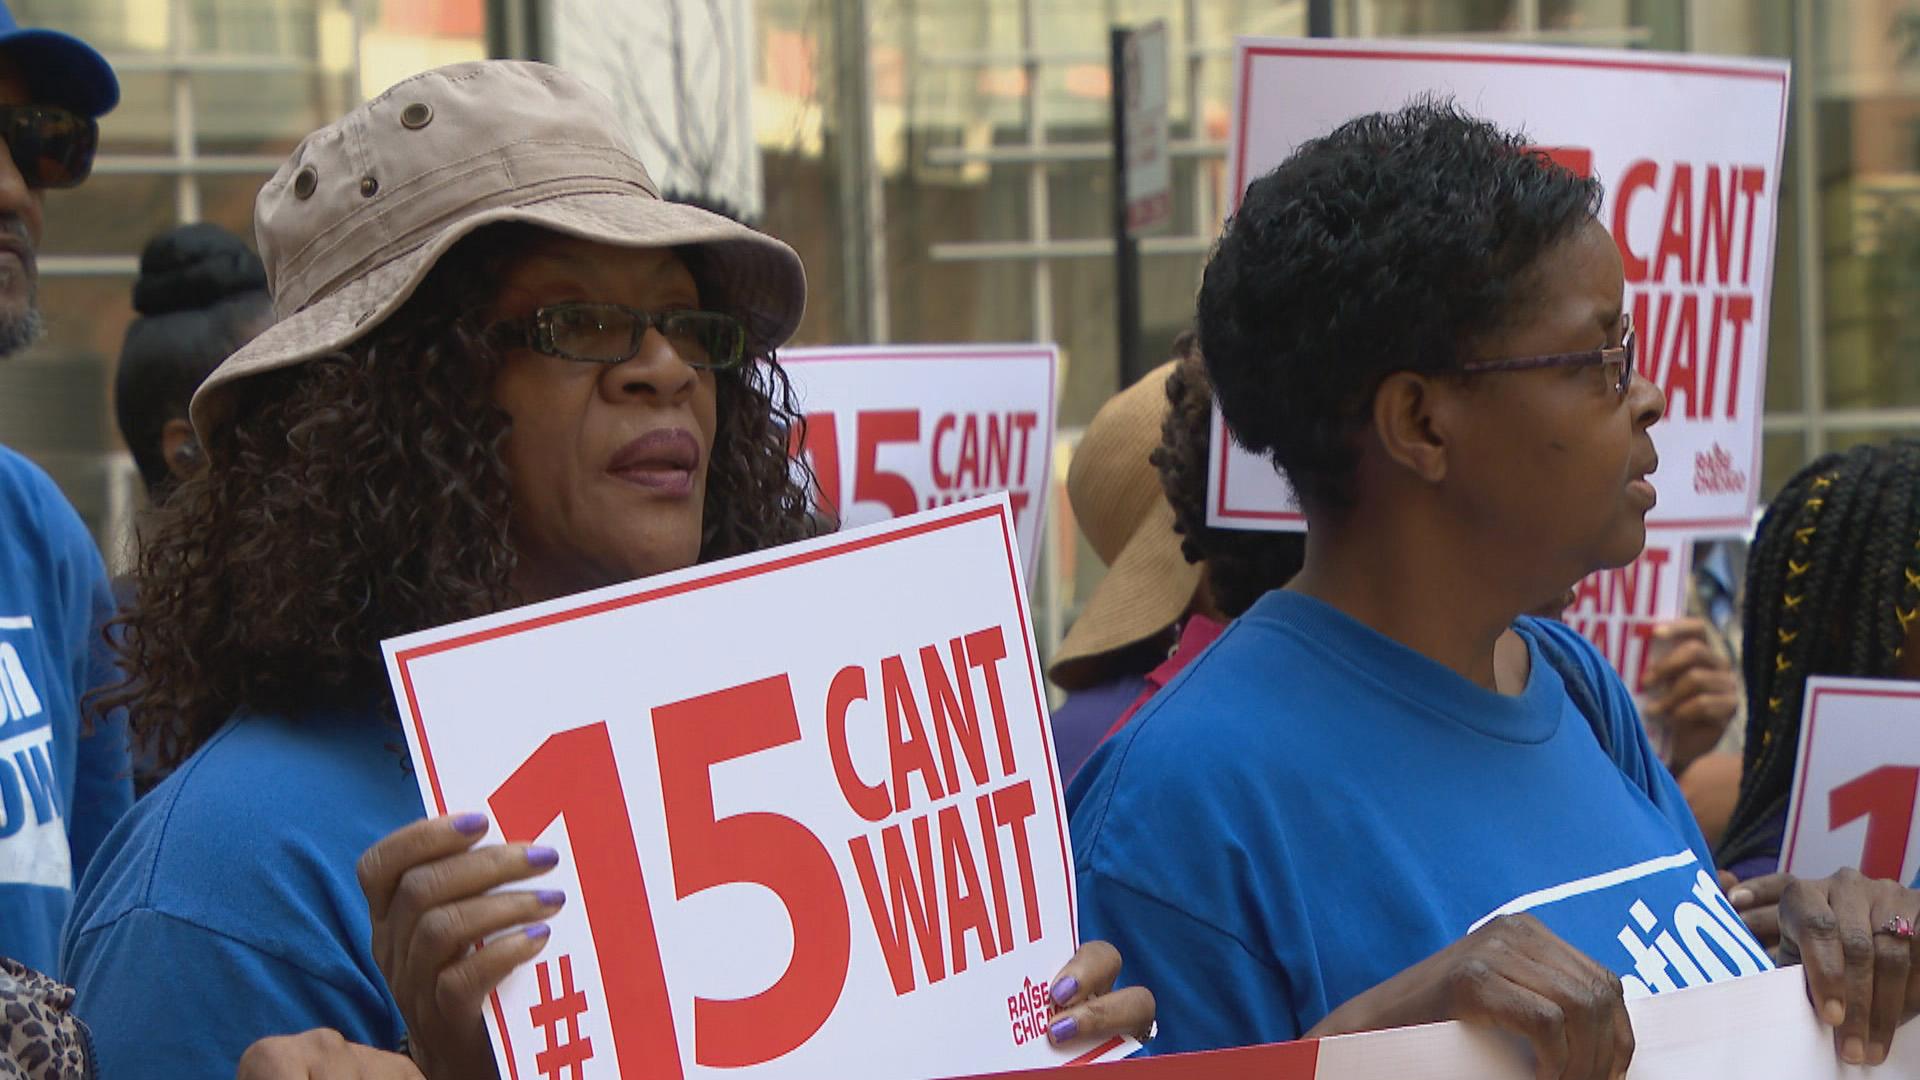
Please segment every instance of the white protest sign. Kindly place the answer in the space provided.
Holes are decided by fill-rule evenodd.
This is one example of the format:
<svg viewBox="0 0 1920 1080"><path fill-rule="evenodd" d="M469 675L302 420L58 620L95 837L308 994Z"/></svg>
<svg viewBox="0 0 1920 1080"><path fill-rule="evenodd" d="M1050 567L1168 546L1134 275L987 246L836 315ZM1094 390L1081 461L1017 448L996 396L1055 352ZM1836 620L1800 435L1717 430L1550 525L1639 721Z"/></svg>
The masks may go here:
<svg viewBox="0 0 1920 1080"><path fill-rule="evenodd" d="M1786 62L1586 49L1360 41L1242 39L1236 44L1237 106L1230 149L1231 197L1236 208L1248 183L1281 163L1298 145L1362 114L1397 109L1424 93L1451 94L1465 110L1509 129L1519 129L1568 168L1603 181L1605 197L1600 216L1621 249L1626 277L1626 308L1637 330L1639 371L1666 392L1667 416L1653 431L1662 464L1652 478L1661 498L1648 523L1700 535L1743 535L1757 500L1760 471L1760 412L1789 76ZM1209 524L1250 529L1301 529L1305 523L1269 463L1216 435L1212 464L1223 475L1210 481Z"/></svg>
<svg viewBox="0 0 1920 1080"><path fill-rule="evenodd" d="M1166 20L1155 20L1127 34L1123 54L1124 75L1122 105L1125 129L1127 230L1130 235L1141 235L1159 230L1172 220L1169 118L1169 41Z"/></svg>
<svg viewBox="0 0 1920 1080"><path fill-rule="evenodd" d="M882 1077L901 1080L1046 1064L1125 1051L1124 1039L1071 1054L1047 1043L1047 983L1076 947L1074 882L1062 799L1006 497L999 496L406 636L383 646L424 799L433 814L486 809L497 839L554 846L562 859L538 885L568 892L544 952L500 986L486 1013L503 1076L698 1078Z"/></svg>
<svg viewBox="0 0 1920 1080"><path fill-rule="evenodd" d="M1910 1022L1897 1031L1888 1061L1875 1069L1841 1064L1831 1030L1820 1023L1807 1000L1802 968L1794 967L1626 1002L1636 1046L1625 1080L1751 1080L1760 1077L1800 1080L1860 1080L1920 1076L1920 1025ZM1516 1040L1484 1028L1453 1022L1291 1043L1140 1059L1094 1066L1072 1076L1089 1080L1532 1080L1537 1071ZM1001 1080L1040 1080L1060 1074L1026 1071L1001 1075Z"/></svg>
<svg viewBox="0 0 1920 1080"><path fill-rule="evenodd" d="M979 346L889 346L793 348L779 354L807 421L805 452L815 472L819 494L845 527L863 525L999 491L1008 491L1024 567L1030 575L1036 569L1052 466L1058 351L1053 345L987 345Z"/></svg>
<svg viewBox="0 0 1920 1080"><path fill-rule="evenodd" d="M1638 693L1643 685L1651 655L1655 628L1681 615L1685 609L1690 573L1690 542L1682 535L1650 529L1642 554L1626 567L1598 572L1576 586L1571 604L1562 612L1562 620L1596 646L1632 692Z"/></svg>
<svg viewBox="0 0 1920 1080"><path fill-rule="evenodd" d="M1782 850L1781 869L1800 877L1820 878L1850 866L1869 876L1912 882L1920 871L1920 820L1915 819L1916 793L1920 793L1920 683L1818 676L1807 680L1795 772Z"/></svg>

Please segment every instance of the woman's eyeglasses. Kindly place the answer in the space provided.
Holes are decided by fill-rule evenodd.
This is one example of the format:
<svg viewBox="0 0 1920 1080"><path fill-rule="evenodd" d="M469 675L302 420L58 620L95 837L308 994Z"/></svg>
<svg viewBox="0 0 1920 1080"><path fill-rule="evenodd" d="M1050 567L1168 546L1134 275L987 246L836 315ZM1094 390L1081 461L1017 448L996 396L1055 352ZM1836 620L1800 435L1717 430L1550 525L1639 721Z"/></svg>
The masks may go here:
<svg viewBox="0 0 1920 1080"><path fill-rule="evenodd" d="M0 105L0 137L4 140L13 163L29 189L65 188L79 185L90 173L98 143L98 126L94 120L57 106L33 105Z"/></svg>
<svg viewBox="0 0 1920 1080"><path fill-rule="evenodd" d="M612 365L622 363L637 355L648 329L657 330L684 362L698 369L726 370L739 366L746 357L746 330L739 320L724 313L690 310L653 313L614 303L573 302L540 307L531 316L497 323L487 333L496 343L530 348L538 352L563 359Z"/></svg>
<svg viewBox="0 0 1920 1080"><path fill-rule="evenodd" d="M1621 317L1621 345L1586 351L1530 357L1473 362L1462 365L1458 370L1463 373L1476 374L1491 372L1527 370L1551 367L1598 365L1617 396L1624 398L1629 391L1634 372L1636 337L1630 314Z"/></svg>

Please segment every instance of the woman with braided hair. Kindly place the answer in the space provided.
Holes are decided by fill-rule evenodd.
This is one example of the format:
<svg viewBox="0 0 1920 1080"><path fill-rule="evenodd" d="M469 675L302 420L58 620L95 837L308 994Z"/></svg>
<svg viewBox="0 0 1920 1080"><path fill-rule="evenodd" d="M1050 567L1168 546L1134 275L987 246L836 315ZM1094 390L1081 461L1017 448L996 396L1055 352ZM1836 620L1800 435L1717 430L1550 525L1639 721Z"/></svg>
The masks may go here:
<svg viewBox="0 0 1920 1080"><path fill-rule="evenodd" d="M1742 882L1729 896L1764 942L1778 938L1777 901L1786 877L1775 873L1782 845L1807 680L1818 675L1920 679L1920 440L1902 439L1883 445L1869 444L1822 456L1795 475L1772 501L1758 531L1748 564L1744 670L1750 713L1739 796L1717 859L1729 878Z"/></svg>

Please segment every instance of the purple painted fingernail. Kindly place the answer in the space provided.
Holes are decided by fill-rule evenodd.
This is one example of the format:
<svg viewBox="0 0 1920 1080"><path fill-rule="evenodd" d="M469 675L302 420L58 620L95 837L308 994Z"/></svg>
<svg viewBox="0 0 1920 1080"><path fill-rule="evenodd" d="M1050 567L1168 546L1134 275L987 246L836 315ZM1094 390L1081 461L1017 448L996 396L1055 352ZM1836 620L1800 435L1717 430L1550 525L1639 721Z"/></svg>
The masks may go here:
<svg viewBox="0 0 1920 1080"><path fill-rule="evenodd" d="M541 906L558 907L565 903L566 895L563 891L555 890L545 890L537 892L536 897Z"/></svg>
<svg viewBox="0 0 1920 1080"><path fill-rule="evenodd" d="M458 832L468 835L477 835L485 832L488 827L488 820L484 814L476 813L462 813L452 818L452 825Z"/></svg>
<svg viewBox="0 0 1920 1080"><path fill-rule="evenodd" d="M1056 1043L1065 1043L1075 1038L1078 1032L1078 1023L1075 1017L1067 1017L1053 1023L1049 1030L1050 1039Z"/></svg>
<svg viewBox="0 0 1920 1080"><path fill-rule="evenodd" d="M532 846L527 849L526 857L529 864L536 867L551 867L556 865L559 860L559 853L553 848L542 846Z"/></svg>
<svg viewBox="0 0 1920 1080"><path fill-rule="evenodd" d="M551 933L551 929L549 925L543 923L533 925L528 927L525 932L526 936L530 939L540 940L548 937Z"/></svg>
<svg viewBox="0 0 1920 1080"><path fill-rule="evenodd" d="M1063 1006L1077 995L1079 991L1078 980L1070 975L1053 983L1051 987L1051 995L1055 1004Z"/></svg>

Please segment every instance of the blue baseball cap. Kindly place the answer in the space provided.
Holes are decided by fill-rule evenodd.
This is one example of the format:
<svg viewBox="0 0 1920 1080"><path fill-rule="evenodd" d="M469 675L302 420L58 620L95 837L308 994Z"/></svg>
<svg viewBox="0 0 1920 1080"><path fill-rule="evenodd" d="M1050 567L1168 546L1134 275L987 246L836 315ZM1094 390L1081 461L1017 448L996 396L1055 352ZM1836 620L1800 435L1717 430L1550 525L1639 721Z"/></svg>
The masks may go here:
<svg viewBox="0 0 1920 1080"><path fill-rule="evenodd" d="M109 63L93 48L76 37L52 30L20 27L4 3L0 0L0 53L20 67L34 102L64 106L89 117L99 117L116 107L120 94L118 82Z"/></svg>

